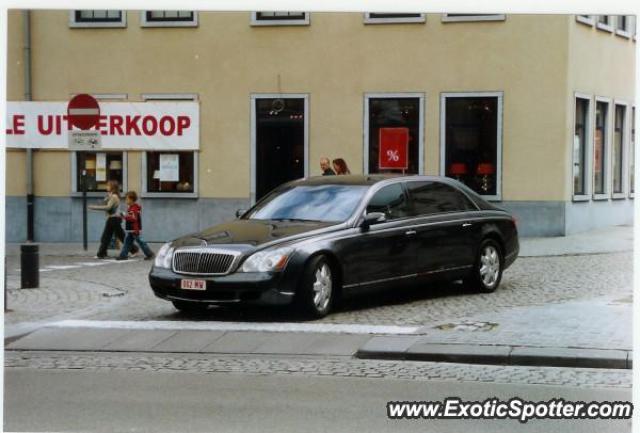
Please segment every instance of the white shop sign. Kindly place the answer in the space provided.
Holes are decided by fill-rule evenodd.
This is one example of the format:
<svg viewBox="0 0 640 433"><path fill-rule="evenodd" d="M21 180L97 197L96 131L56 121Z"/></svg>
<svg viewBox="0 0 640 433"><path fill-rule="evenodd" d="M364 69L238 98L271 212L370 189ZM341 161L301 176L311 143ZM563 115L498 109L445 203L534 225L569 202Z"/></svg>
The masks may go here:
<svg viewBox="0 0 640 433"><path fill-rule="evenodd" d="M107 150L199 150L199 103L193 102L100 102L100 122L90 131L97 130L101 137L101 148ZM7 102L7 148L69 149L69 131L71 127L67 121L67 102Z"/></svg>

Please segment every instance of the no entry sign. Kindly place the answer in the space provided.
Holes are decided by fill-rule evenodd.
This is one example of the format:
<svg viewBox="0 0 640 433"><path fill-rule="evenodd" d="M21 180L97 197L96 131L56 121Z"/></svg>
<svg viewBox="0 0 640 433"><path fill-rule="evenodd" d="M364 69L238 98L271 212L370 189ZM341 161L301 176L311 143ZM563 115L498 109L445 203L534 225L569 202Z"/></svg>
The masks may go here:
<svg viewBox="0 0 640 433"><path fill-rule="evenodd" d="M395 169L406 170L408 167L408 153L409 131L407 127L398 127L394 128L380 128L379 133L379 169Z"/></svg>
<svg viewBox="0 0 640 433"><path fill-rule="evenodd" d="M100 110L97 99L87 94L78 94L70 100L67 108L68 122L72 125L83 130L88 130L97 124L100 118Z"/></svg>

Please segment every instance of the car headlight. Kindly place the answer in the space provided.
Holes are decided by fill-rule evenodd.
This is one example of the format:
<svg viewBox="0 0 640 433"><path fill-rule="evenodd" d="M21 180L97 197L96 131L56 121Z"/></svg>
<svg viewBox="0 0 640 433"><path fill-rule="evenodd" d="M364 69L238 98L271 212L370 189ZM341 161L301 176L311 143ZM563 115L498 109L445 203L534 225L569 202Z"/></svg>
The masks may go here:
<svg viewBox="0 0 640 433"><path fill-rule="evenodd" d="M275 272L283 270L291 256L294 252L294 248L285 247L272 250L258 252L250 256L243 264L241 270L243 272Z"/></svg>
<svg viewBox="0 0 640 433"><path fill-rule="evenodd" d="M172 261L174 250L170 243L165 243L160 249L157 253L155 259L154 263L156 267L170 269Z"/></svg>

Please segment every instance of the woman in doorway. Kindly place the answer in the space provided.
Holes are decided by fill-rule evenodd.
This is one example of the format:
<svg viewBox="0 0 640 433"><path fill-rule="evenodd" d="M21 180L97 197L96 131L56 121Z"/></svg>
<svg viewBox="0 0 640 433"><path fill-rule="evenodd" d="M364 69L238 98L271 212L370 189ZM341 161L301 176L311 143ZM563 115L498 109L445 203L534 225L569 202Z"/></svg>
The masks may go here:
<svg viewBox="0 0 640 433"><path fill-rule="evenodd" d="M337 158L332 161L335 173L338 175L346 175L351 174L349 169L345 160L341 158Z"/></svg>
<svg viewBox="0 0 640 433"><path fill-rule="evenodd" d="M107 197L104 199L105 205L91 205L88 209L95 210L104 211L106 215L106 220L100 242L100 246L96 256L99 259L107 258L107 250L113 235L121 242L124 242L124 232L121 225L121 219L118 212L120 203L119 190L119 186L118 182L114 180L110 180L107 184ZM135 252L132 247L132 252ZM137 248L134 250L137 252Z"/></svg>

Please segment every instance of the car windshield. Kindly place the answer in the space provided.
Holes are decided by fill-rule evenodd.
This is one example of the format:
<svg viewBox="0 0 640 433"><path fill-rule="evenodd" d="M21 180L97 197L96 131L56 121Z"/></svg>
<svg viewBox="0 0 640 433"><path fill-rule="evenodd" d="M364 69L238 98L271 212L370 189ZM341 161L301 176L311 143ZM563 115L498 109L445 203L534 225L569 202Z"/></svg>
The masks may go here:
<svg viewBox="0 0 640 433"><path fill-rule="evenodd" d="M343 222L352 214L368 188L364 185L288 185L274 191L252 209L243 217L250 219L335 222Z"/></svg>

